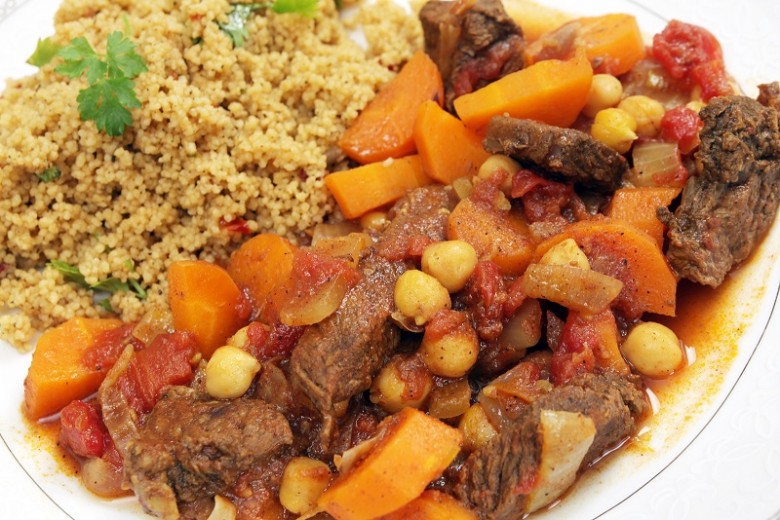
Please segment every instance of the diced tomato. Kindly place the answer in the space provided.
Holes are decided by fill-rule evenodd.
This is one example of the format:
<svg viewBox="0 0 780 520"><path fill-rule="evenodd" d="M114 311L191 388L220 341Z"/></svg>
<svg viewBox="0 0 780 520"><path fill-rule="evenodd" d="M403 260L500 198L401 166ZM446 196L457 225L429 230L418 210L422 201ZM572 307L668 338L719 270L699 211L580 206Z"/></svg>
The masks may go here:
<svg viewBox="0 0 780 520"><path fill-rule="evenodd" d="M251 322L247 329L248 343L247 350L260 361L264 361L276 357L289 357L291 353L304 331L306 327L298 326L289 326L278 322L270 326L257 322Z"/></svg>
<svg viewBox="0 0 780 520"><path fill-rule="evenodd" d="M704 28L694 25L672 20L661 33L654 36L652 51L653 55L664 67L674 79L684 80L701 88L702 100L707 101L714 96L731 94L732 90L725 72L721 47L716 38Z"/></svg>
<svg viewBox="0 0 780 520"><path fill-rule="evenodd" d="M419 261L425 248L433 242L429 237L421 234L408 234L400 237L396 240L390 241L383 245L382 256L388 260L392 261L415 260Z"/></svg>
<svg viewBox="0 0 780 520"><path fill-rule="evenodd" d="M527 297L522 288L523 286L523 282L522 277L517 277L510 285L506 292L507 293L507 297L503 307L503 312L505 317L510 317L514 315L517 310L522 306Z"/></svg>
<svg viewBox="0 0 780 520"><path fill-rule="evenodd" d="M230 232L242 234L251 234L251 230L247 221L240 217L227 222L224 218L220 218L219 223L220 229Z"/></svg>
<svg viewBox="0 0 780 520"><path fill-rule="evenodd" d="M479 336L483 339L489 341L497 339L503 330L503 306L506 299L505 285L499 266L491 261L483 261L478 263L467 284L465 300L475 323L475 328Z"/></svg>
<svg viewBox="0 0 780 520"><path fill-rule="evenodd" d="M699 145L699 132L703 126L703 122L696 112L684 106L679 106L665 112L661 120L661 136L664 140L677 142L680 152L684 154L689 153Z"/></svg>
<svg viewBox="0 0 780 520"><path fill-rule="evenodd" d="M534 189L552 182L538 175L529 169L522 168L513 175L512 179L511 198L520 198L522 197Z"/></svg>
<svg viewBox="0 0 780 520"><path fill-rule="evenodd" d="M179 385L188 384L193 379L193 372L191 362L198 350L197 341L194 335L188 332L177 331L169 334L159 334L148 347L137 352L129 364L126 370L119 378L117 383L133 409L142 414L151 411L164 389L172 385Z"/></svg>
<svg viewBox="0 0 780 520"><path fill-rule="evenodd" d="M126 346L131 343L135 350L140 350L145 345L141 341L135 338L132 334L136 324L134 323L128 323L115 328L100 332L97 336L94 344L84 354L82 358L85 365L94 370L99 371L108 371L118 359Z"/></svg>
<svg viewBox="0 0 780 520"><path fill-rule="evenodd" d="M95 403L89 403L79 400L74 400L62 409L60 419L61 428L60 433L60 442L62 446L70 451L75 455L81 457L101 457L109 444L112 444L109 434L102 420L98 407Z"/></svg>
<svg viewBox="0 0 780 520"><path fill-rule="evenodd" d="M554 351L552 356L551 377L553 383L557 385L565 383L578 374L593 372L596 366L596 361L593 347L598 340L598 334L588 321L581 318L578 313L570 311L562 331L560 343Z"/></svg>
<svg viewBox="0 0 780 520"><path fill-rule="evenodd" d="M512 177L512 190L511 194L513 198L522 198L524 214L528 222L547 222L563 219L562 210L570 203L573 192L572 186L546 179L527 169L521 169Z"/></svg>
<svg viewBox="0 0 780 520"><path fill-rule="evenodd" d="M443 309L434 315L425 328L425 336L427 341L437 341L446 336L472 327L467 315L463 312L449 309Z"/></svg>

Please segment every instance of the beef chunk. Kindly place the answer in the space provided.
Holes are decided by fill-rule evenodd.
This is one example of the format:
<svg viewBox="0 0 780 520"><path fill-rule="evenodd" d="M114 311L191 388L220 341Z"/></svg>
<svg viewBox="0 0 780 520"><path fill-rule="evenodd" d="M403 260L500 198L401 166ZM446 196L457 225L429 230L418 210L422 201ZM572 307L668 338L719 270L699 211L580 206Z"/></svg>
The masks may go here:
<svg viewBox="0 0 780 520"><path fill-rule="evenodd" d="M705 124L700 132L701 145L695 155L697 172L690 177L683 191L680 205L673 214L666 208L659 209L658 216L668 227L669 244L667 254L668 261L678 275L698 283L715 287L720 285L732 267L747 258L774 220L780 198L780 134L777 111L745 96L715 97L699 114ZM765 99L770 100L769 94L765 92Z"/></svg>
<svg viewBox="0 0 780 520"><path fill-rule="evenodd" d="M495 520L521 518L525 512L526 495L517 491L523 487L523 479L535 476L541 455L540 416L541 410L555 410L581 413L593 419L597 432L592 444L582 463L582 469L634 432L638 419L646 414L649 406L644 394L633 382L616 375L606 374L602 375L587 374L573 378L568 384L558 387L538 399L524 410L517 419L504 425L500 433L486 446L472 453L463 465L460 480L456 486L455 493L464 503L478 511L481 518Z"/></svg>
<svg viewBox="0 0 780 520"><path fill-rule="evenodd" d="M165 517L178 511L177 503L185 505L222 492L234 483L241 474L263 463L285 446L292 443L292 433L286 418L261 400L243 399L228 401L199 401L191 389L183 387L172 387L157 403L142 427L138 438L129 443L125 459L125 473L132 487L147 512Z"/></svg>
<svg viewBox="0 0 780 520"><path fill-rule="evenodd" d="M525 166L540 169L542 174L552 174L560 179L577 182L588 188L601 191L611 191L617 188L623 175L628 170L628 163L622 155L585 133L575 129L565 129L530 120L518 119L505 116L495 116L489 123L483 145L487 151L510 156Z"/></svg>
<svg viewBox="0 0 780 520"><path fill-rule="evenodd" d="M763 84L758 86L759 91L758 102L767 107L772 108L780 112L780 82L774 82L769 84Z"/></svg>
<svg viewBox="0 0 780 520"><path fill-rule="evenodd" d="M291 359L291 376L294 383L299 385L321 412L329 413L335 404L369 388L374 375L382 366L385 360L394 350L399 340L399 332L388 319L393 307L393 290L396 281L406 268L402 262L391 262L376 254L371 254L359 265L364 278L344 296L341 306L332 315L322 321L307 328L293 352Z"/></svg>
<svg viewBox="0 0 780 520"><path fill-rule="evenodd" d="M434 185L420 188L412 191L405 197L395 204L388 214L391 223L379 239L376 248L378 254L390 260L399 260L407 258L422 251L414 251L416 245L445 240L449 213L455 206L458 200L457 196L451 188Z"/></svg>
<svg viewBox="0 0 780 520"><path fill-rule="evenodd" d="M507 14L499 0L477 0L472 3L433 0L424 5L419 14L423 29L426 52L440 68L444 82L446 107L452 112L452 102L456 97L473 91L507 74L522 69L524 62L523 58L524 42L521 30Z"/></svg>

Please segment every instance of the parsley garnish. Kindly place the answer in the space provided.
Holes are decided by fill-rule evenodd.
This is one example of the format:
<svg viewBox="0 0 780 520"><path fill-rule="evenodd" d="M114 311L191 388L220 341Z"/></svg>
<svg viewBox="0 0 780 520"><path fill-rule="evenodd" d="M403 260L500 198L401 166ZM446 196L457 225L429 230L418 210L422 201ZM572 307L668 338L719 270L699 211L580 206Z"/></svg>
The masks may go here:
<svg viewBox="0 0 780 520"><path fill-rule="evenodd" d="M36 175L42 183L47 183L52 182L60 178L62 172L55 166L47 168L40 173L36 173Z"/></svg>
<svg viewBox="0 0 780 520"><path fill-rule="evenodd" d="M135 83L131 80L147 69L143 58L135 52L135 44L120 32L116 31L108 36L105 56L98 55L84 36L75 38L69 44L58 51L57 55L65 60L54 70L71 78L76 78L85 73L89 87L81 90L77 98L81 120L94 120L98 129L114 137L122 135L126 127L133 123L129 109L141 107L134 91Z"/></svg>
<svg viewBox="0 0 780 520"><path fill-rule="evenodd" d="M50 37L43 39L39 38L35 50L32 55L28 58L27 63L40 68L49 63L61 49L61 46L53 41Z"/></svg>
<svg viewBox="0 0 780 520"><path fill-rule="evenodd" d="M265 9L269 9L277 13L297 13L312 18L317 15L317 6L318 0L276 0L272 2L248 3L242 3L232 4L232 10L227 14L228 20L226 23L218 23L220 29L230 37L235 47L242 47L248 35L246 24L251 14L256 11Z"/></svg>
<svg viewBox="0 0 780 520"><path fill-rule="evenodd" d="M147 297L147 292L136 279L129 279L125 282L118 278L114 277L110 277L93 284L88 283L78 267L63 261L57 260L50 260L47 265L62 273L66 281L73 283L83 288L97 292L102 292L112 294L119 292L133 292L141 301ZM107 300L103 300L98 304L105 308L103 302Z"/></svg>

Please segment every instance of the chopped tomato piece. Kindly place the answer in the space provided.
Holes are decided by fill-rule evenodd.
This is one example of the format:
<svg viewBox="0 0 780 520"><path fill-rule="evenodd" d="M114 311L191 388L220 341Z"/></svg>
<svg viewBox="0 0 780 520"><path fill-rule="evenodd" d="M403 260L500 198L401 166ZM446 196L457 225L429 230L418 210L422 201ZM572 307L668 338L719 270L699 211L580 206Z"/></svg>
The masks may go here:
<svg viewBox="0 0 780 520"><path fill-rule="evenodd" d="M562 330L560 343L554 351L552 356L551 377L554 384L559 385L565 383L577 375L594 371L596 364L596 359L592 348L598 340L598 333L588 320L584 319L576 312L570 311Z"/></svg>
<svg viewBox="0 0 780 520"><path fill-rule="evenodd" d="M703 122L696 112L684 106L678 106L666 112L661 120L661 136L664 140L677 142L681 153L686 154L690 152L699 145L699 132L703 126Z"/></svg>
<svg viewBox="0 0 780 520"><path fill-rule="evenodd" d="M230 221L226 221L223 216L219 220L219 227L223 230L229 232L243 234L251 234L251 230L248 222L244 219L239 217L234 219Z"/></svg>
<svg viewBox="0 0 780 520"><path fill-rule="evenodd" d="M109 370L119 358L126 345L132 344L135 350L140 350L144 345L141 341L135 338L132 334L135 327L136 323L128 323L115 328L103 331L98 334L92 346L84 352L82 359L83 363L88 367L94 370L99 371Z"/></svg>
<svg viewBox="0 0 780 520"><path fill-rule="evenodd" d="M136 354L129 364L126 371L121 375L117 383L133 409L140 413L147 413L152 409L164 390L169 386L187 384L193 379L193 373L191 361L198 350L197 340L193 334L188 332L177 331L173 333L158 335L150 345Z"/></svg>
<svg viewBox="0 0 780 520"><path fill-rule="evenodd" d="M270 326L257 322L252 322L247 328L248 345L247 350L254 356L261 361L277 357L289 357L291 353L304 331L306 327L298 326L289 326L278 322Z"/></svg>
<svg viewBox="0 0 780 520"><path fill-rule="evenodd" d="M69 450L75 455L81 457L101 457L110 443L111 445L109 434L102 420L98 407L95 403L89 403L79 400L74 400L62 409L60 420L61 427L60 434L60 442L63 447Z"/></svg>
<svg viewBox="0 0 780 520"><path fill-rule="evenodd" d="M477 264L466 286L466 301L475 323L475 329L481 338L489 341L496 340L503 330L503 307L506 297L505 284L499 266L491 261L482 261Z"/></svg>
<svg viewBox="0 0 780 520"><path fill-rule="evenodd" d="M706 101L715 96L731 94L733 91L726 76L721 47L716 38L704 28L694 25L672 20L661 33L654 36L652 49L653 55L664 67L674 79L681 79L700 87L702 99Z"/></svg>

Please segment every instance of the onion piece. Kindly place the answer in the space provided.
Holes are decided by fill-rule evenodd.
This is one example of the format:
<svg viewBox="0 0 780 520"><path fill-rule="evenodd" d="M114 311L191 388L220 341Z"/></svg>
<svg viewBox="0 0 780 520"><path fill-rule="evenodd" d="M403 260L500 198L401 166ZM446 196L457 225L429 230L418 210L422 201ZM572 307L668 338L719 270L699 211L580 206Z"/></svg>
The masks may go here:
<svg viewBox="0 0 780 520"><path fill-rule="evenodd" d="M320 322L337 310L349 288L348 282L344 276L337 276L319 287L312 293L293 298L285 303L280 312L279 316L282 323L289 326L300 326L309 325Z"/></svg>
<svg viewBox="0 0 780 520"><path fill-rule="evenodd" d="M154 340L157 335L165 333L171 333L174 331L172 315L170 309L159 306L154 306L147 311L133 329L132 336L144 343L148 345Z"/></svg>
<svg viewBox="0 0 780 520"><path fill-rule="evenodd" d="M658 142L651 141L640 143L635 145L632 151L633 167L627 175L628 180L637 187L653 187L668 184L663 182L666 179L674 179L678 174L682 165L679 149L676 143Z"/></svg>
<svg viewBox="0 0 780 520"><path fill-rule="evenodd" d="M563 411L544 410L540 411L541 446L541 457L534 489L527 497L526 511L531 513L551 503L570 487L575 480L580 466L595 437L596 429L592 419L580 413Z"/></svg>
<svg viewBox="0 0 780 520"><path fill-rule="evenodd" d="M237 511L235 505L229 500L219 495L214 495L214 508L206 520L236 520Z"/></svg>
<svg viewBox="0 0 780 520"><path fill-rule="evenodd" d="M434 388L431 393L429 398L428 411L430 415L439 419L450 419L462 415L470 408L471 390L468 380L464 378L442 386Z"/></svg>
<svg viewBox="0 0 780 520"><path fill-rule="evenodd" d="M343 258L349 260L354 268L357 266L363 252L373 244L371 237L366 233L350 233L344 236L329 238L320 238L313 247L316 250L334 258Z"/></svg>
<svg viewBox="0 0 780 520"><path fill-rule="evenodd" d="M504 326L501 334L498 339L499 344L509 346L519 353L530 347L534 346L541 340L542 311L538 300L530 298L525 300L515 313L507 322ZM518 357L522 357L521 353Z"/></svg>
<svg viewBox="0 0 780 520"><path fill-rule="evenodd" d="M133 345L127 345L117 361L107 374L98 391L98 401L101 405L101 411L104 423L118 451L124 459L130 441L138 437L138 430L139 420L136 413L130 406L126 398L116 383L119 378L126 370L134 354Z"/></svg>
<svg viewBox="0 0 780 520"><path fill-rule="evenodd" d="M521 287L527 296L534 298L542 298L559 304L575 311L594 314L605 310L609 305L619 294L623 287L623 283L618 279L590 270L585 270L568 266L536 264L531 264L526 270L522 278Z"/></svg>
<svg viewBox="0 0 780 520"><path fill-rule="evenodd" d="M313 231L312 238L312 245L314 248L321 239L335 238L345 236L351 233L356 233L361 231L361 226L355 222L339 222L341 223L326 224L324 223L316 225Z"/></svg>

